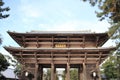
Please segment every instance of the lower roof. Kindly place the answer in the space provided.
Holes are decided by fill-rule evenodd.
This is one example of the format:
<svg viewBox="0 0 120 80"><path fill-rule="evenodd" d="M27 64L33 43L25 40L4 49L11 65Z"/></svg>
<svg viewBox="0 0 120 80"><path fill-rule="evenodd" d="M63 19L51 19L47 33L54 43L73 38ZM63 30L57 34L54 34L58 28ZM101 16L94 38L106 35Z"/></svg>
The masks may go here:
<svg viewBox="0 0 120 80"><path fill-rule="evenodd" d="M52 52L61 51L73 51L86 52L100 52L98 51L102 52L106 51L110 52L111 50L115 50L115 47L105 47L91 48L34 48L30 47L32 48L28 47L30 48L18 47L11 47L13 46L5 47L7 46L3 47L8 51L25 51L25 52L29 51L33 52L34 51L48 51L46 52L54 51Z"/></svg>

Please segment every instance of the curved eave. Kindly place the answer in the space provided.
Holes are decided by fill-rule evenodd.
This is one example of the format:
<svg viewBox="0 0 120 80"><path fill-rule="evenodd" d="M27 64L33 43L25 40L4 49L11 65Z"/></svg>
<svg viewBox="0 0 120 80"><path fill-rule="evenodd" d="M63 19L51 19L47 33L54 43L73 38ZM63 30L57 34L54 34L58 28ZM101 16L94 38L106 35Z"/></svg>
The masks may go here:
<svg viewBox="0 0 120 80"><path fill-rule="evenodd" d="M16 34L16 32L12 32L8 31L7 32L12 38L14 40L19 44L17 45L23 46L23 43L16 39L16 37L14 36L19 35L21 34Z"/></svg>
<svg viewBox="0 0 120 80"><path fill-rule="evenodd" d="M76 34L81 35L93 35L91 34L96 35L107 35L108 37L108 33L107 32L103 33L98 33L92 32L88 32L74 31L45 31L33 32L29 32L23 33L12 31L14 32L8 31L6 31L10 34L14 34L21 35L41 35L39 34L44 35L50 35L63 34L70 35L74 34L78 35Z"/></svg>
<svg viewBox="0 0 120 80"><path fill-rule="evenodd" d="M30 51L33 52L39 52L40 51L45 52L43 51L48 52L59 52L57 51L61 52L64 51L62 52L67 52L71 51L72 52L77 52L75 51L80 52L107 52L105 51L109 52L116 49L115 47L111 47L97 48L29 48L15 47L4 47L6 50L10 52L11 51L17 51L30 52Z"/></svg>

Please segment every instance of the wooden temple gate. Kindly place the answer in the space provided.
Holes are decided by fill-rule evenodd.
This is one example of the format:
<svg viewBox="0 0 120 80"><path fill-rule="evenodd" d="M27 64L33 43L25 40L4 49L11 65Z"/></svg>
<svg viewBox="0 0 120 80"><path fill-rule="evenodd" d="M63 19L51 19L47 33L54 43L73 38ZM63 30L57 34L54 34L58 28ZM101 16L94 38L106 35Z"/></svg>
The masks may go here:
<svg viewBox="0 0 120 80"><path fill-rule="evenodd" d="M56 68L65 68L65 76L66 76L65 80L70 80L70 68L78 68L78 80L93 80L93 78L91 75L94 70L97 74L97 76L96 80L101 80L99 68L100 63L104 61L109 54L111 50L114 50L114 47L101 47L109 38L107 34L108 33L103 33L79 32L55 32L51 31L51 32L46 31L40 32L36 32L32 31L34 32L21 33L13 32L8 32L9 34L21 47L14 47L8 46L10 47L3 47L8 51L12 54L12 55L17 57L18 61L24 66L23 68L21 80L26 80L28 79L25 77L23 78L25 71L31 72L34 76L34 80L43 80L43 68L51 68L51 80L56 80Z"/></svg>

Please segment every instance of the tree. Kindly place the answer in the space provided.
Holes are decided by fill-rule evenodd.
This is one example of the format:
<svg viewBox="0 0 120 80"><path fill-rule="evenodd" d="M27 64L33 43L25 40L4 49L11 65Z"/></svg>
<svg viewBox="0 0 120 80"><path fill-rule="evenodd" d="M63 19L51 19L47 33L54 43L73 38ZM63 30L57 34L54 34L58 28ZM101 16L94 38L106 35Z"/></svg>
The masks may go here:
<svg viewBox="0 0 120 80"><path fill-rule="evenodd" d="M3 71L7 69L10 64L9 64L4 56L0 53L0 79L4 78L3 77L1 73L1 71Z"/></svg>
<svg viewBox="0 0 120 80"><path fill-rule="evenodd" d="M4 56L0 53L0 71L2 71L6 70L9 65L9 64Z"/></svg>
<svg viewBox="0 0 120 80"><path fill-rule="evenodd" d="M8 17L10 15L8 14L3 14L3 12L8 11L11 9L9 7L3 8L2 7L4 4L5 3L1 0L0 1L0 19L3 19Z"/></svg>
<svg viewBox="0 0 120 80"><path fill-rule="evenodd" d="M119 74L117 70L117 62L118 64L116 56L110 56L108 60L102 65L103 72L107 78L108 80L113 79L117 79L117 78Z"/></svg>
<svg viewBox="0 0 120 80"><path fill-rule="evenodd" d="M71 69L70 72L70 80L78 80L78 73L77 69Z"/></svg>
<svg viewBox="0 0 120 80"><path fill-rule="evenodd" d="M0 53L0 79L3 78L2 73L1 75L1 71L3 71L7 69L10 64L9 63L3 55L3 54ZM4 4L5 3L1 0L0 1L0 19L6 18L10 15L8 14L2 14L6 11L9 11L11 9L9 7L3 8L2 7ZM1 34L0 37L0 46L2 42Z"/></svg>
<svg viewBox="0 0 120 80"><path fill-rule="evenodd" d="M108 33L111 38L111 39L115 40L116 44L116 48L118 52L120 48L120 22L119 22L115 24L111 24L113 25L109 28L109 32ZM119 52L118 53L119 55Z"/></svg>
<svg viewBox="0 0 120 80"><path fill-rule="evenodd" d="M8 7L2 8L2 7L5 3L1 0L0 1L0 19L3 19L8 17L10 15L8 14L4 14L5 11L9 11L11 9ZM2 42L2 40L0 35L0 45Z"/></svg>
<svg viewBox="0 0 120 80"><path fill-rule="evenodd" d="M97 5L98 3L98 8L102 11L100 12L95 12L97 13L97 17L100 17L101 19L102 20L106 18L108 18L114 22L114 23L118 23L120 20L120 8L119 10L120 6L120 0L82 0L85 1L89 1L89 3L93 6Z"/></svg>

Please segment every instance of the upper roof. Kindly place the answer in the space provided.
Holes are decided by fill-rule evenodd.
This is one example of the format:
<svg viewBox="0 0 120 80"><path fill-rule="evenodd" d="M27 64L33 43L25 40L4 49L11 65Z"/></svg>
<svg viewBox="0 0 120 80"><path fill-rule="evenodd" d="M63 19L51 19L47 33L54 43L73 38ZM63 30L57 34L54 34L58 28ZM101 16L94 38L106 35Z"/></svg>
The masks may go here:
<svg viewBox="0 0 120 80"><path fill-rule="evenodd" d="M37 37L41 38L42 35L42 37L46 36L50 36L47 38L52 38L52 36L68 36L72 37L77 36L84 37L88 38L88 37L92 39L94 41L98 41L98 46L102 46L109 38L109 37L107 33L98 33L87 31L34 31L23 33L18 32L14 32L8 31L8 34L21 46L23 46L25 43L22 42L26 42L25 39L26 38L27 38L31 39L29 38L34 39L32 38L37 39Z"/></svg>

